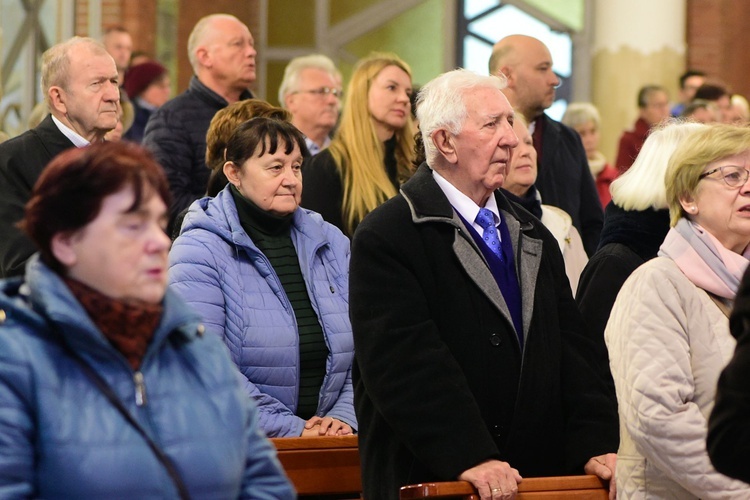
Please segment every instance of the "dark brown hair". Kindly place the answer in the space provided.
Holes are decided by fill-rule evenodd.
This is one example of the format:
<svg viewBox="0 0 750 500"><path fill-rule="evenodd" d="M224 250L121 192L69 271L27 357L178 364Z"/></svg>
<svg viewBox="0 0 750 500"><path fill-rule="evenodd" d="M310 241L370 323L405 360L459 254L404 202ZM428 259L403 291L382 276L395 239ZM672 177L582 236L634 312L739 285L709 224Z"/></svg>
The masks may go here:
<svg viewBox="0 0 750 500"><path fill-rule="evenodd" d="M260 157L266 154L274 154L279 147L284 147L285 154L290 154L293 150L296 143L303 157L309 156L304 137L300 131L289 122L270 118L259 117L248 120L237 127L227 143L226 152L226 161L232 161L238 169L251 157Z"/></svg>
<svg viewBox="0 0 750 500"><path fill-rule="evenodd" d="M254 117L265 117L288 121L291 121L291 114L285 109L273 106L266 102L258 99L248 99L232 104L216 113L210 123L206 139L207 146L206 151L206 163L211 172L207 186L206 196L215 196L229 183L223 172L223 166L225 162L224 154L228 140L236 128L242 123Z"/></svg>
<svg viewBox="0 0 750 500"><path fill-rule="evenodd" d="M156 193L168 207L171 202L168 183L161 167L145 149L133 143L123 141L100 143L83 148L72 148L55 157L43 171L32 192L30 200L26 205L25 218L17 224L31 239L39 249L43 260L57 272L64 272L64 267L54 256L51 249L51 242L54 236L61 233L72 233L86 226L98 216L104 199L128 187L133 188L134 200L129 212L136 211Z"/></svg>

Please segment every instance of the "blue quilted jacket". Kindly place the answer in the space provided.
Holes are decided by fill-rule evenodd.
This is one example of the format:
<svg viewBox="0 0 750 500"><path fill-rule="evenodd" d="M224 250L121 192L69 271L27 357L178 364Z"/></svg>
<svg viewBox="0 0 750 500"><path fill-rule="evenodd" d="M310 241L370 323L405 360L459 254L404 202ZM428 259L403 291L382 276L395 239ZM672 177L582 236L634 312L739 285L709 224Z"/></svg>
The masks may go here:
<svg viewBox="0 0 750 500"><path fill-rule="evenodd" d="M0 498L170 499L178 497L175 486L144 440L88 378L62 342L76 352L109 384L117 396L176 466L192 498L232 499L237 498L294 498L294 492L275 457L275 451L258 427L258 412L244 394L224 346L213 337L199 335L198 318L170 291L164 299L164 313L138 372L134 373L124 356L107 341L59 277L34 256L26 268L26 284L19 279L0 281L0 464ZM142 374L146 400L139 406L136 401L136 373Z"/></svg>
<svg viewBox="0 0 750 500"><path fill-rule="evenodd" d="M306 422L295 415L298 399L299 375L299 339L294 312L277 275L266 256L258 249L241 226L233 198L228 186L215 198L203 198L192 205L183 223L181 234L175 241L170 254L169 287L177 292L202 316L208 331L222 338L229 348L233 360L246 379L246 391L258 402L261 426L270 437L299 436ZM316 415L336 417L356 429L351 378L353 342L348 312L348 283L349 241L337 228L323 221L319 214L300 208L294 214L291 235L312 305L322 326L329 352Z"/></svg>

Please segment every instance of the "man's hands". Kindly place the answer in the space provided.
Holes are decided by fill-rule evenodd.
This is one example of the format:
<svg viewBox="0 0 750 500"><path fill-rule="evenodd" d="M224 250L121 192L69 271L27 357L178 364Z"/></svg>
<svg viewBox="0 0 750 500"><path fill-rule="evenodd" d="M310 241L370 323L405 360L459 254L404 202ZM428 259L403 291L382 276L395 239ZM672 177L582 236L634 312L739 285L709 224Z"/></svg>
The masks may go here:
<svg viewBox="0 0 750 500"><path fill-rule="evenodd" d="M604 480L609 480L609 500L615 500L616 496L616 489L615 472L617 455L613 453L606 454L591 458L584 467L584 472L587 474L593 474Z"/></svg>
<svg viewBox="0 0 750 500"><path fill-rule="evenodd" d="M322 417L314 416L306 422L301 435L303 437L332 436L352 435L352 428L344 422L331 417Z"/></svg>
<svg viewBox="0 0 750 500"><path fill-rule="evenodd" d="M497 460L489 460L465 471L457 479L470 482L478 491L482 500L511 500L515 498L518 490L517 484L521 482L522 478L517 470L511 467L508 463Z"/></svg>

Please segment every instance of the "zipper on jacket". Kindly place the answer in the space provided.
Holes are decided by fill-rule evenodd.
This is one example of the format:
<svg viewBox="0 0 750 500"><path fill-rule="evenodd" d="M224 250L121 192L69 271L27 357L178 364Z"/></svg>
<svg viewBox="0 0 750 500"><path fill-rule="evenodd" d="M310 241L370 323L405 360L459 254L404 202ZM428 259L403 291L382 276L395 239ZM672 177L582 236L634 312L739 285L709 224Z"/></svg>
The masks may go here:
<svg viewBox="0 0 750 500"><path fill-rule="evenodd" d="M134 381L135 385L135 402L138 407L143 406L147 404L146 389L145 384L144 377L141 371L136 371L133 376Z"/></svg>

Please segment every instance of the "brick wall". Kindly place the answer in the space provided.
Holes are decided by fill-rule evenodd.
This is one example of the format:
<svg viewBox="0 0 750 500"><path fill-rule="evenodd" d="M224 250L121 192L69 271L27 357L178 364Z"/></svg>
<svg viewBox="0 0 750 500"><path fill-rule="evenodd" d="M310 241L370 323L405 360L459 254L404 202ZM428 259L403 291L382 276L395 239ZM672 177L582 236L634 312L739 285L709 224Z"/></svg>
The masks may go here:
<svg viewBox="0 0 750 500"><path fill-rule="evenodd" d="M746 64L747 49L750 44L750 31L746 28L750 20L750 3L745 0L687 0L687 42L688 46L687 67L702 70L726 83L730 91L750 97L750 67Z"/></svg>

